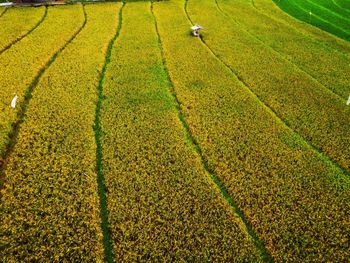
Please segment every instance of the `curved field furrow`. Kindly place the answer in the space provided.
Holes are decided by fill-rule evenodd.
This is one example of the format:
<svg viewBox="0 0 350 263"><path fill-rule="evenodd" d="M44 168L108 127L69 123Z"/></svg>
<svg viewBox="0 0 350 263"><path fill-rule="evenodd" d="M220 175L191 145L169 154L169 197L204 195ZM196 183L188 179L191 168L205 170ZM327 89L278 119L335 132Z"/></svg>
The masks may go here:
<svg viewBox="0 0 350 263"><path fill-rule="evenodd" d="M49 8L47 17L41 25L33 32L21 41L5 52L0 57L0 65L2 72L0 75L0 109L0 156L5 157L14 139L18 123L20 120L28 100L30 99L31 91L46 68L50 65L57 55L65 46L81 29L84 19L81 5ZM18 97L16 109L10 108L11 102L16 94Z"/></svg>
<svg viewBox="0 0 350 263"><path fill-rule="evenodd" d="M47 8L43 7L35 8L36 9L30 8L31 9L23 8L11 8L1 20L0 25L0 55L5 51L35 30L43 21L47 14ZM22 19L18 19L19 16Z"/></svg>
<svg viewBox="0 0 350 263"><path fill-rule="evenodd" d="M325 16L324 13L313 5L309 5L305 2L295 2L291 5L287 8L296 8L290 12L298 12L298 18L312 25L320 27L325 30L332 34L336 33L338 35L346 40L350 40L350 35L346 24L342 20L337 18L331 14Z"/></svg>
<svg viewBox="0 0 350 263"><path fill-rule="evenodd" d="M311 24L320 28L339 37L349 41L350 39L350 23L338 17L332 13L322 10L316 6L307 2L301 1L294 1L290 2L282 1L279 2L275 1L275 2L282 10L307 23Z"/></svg>
<svg viewBox="0 0 350 263"><path fill-rule="evenodd" d="M350 10L347 9L340 6L334 0L328 1L330 0L317 0L317 4L322 7L327 9L334 13L341 15L344 19L347 19L350 23Z"/></svg>
<svg viewBox="0 0 350 263"><path fill-rule="evenodd" d="M287 27L282 24L275 21L264 15L262 15L249 5L238 2L234 5L231 3L218 0L219 5L228 15L245 29L267 45L285 56L289 60L317 80L323 85L346 100L350 92L349 80L350 76L350 57L341 54L323 45L319 42L305 36L297 31Z"/></svg>
<svg viewBox="0 0 350 263"><path fill-rule="evenodd" d="M208 38L204 32L204 39L233 71L240 78L248 85L250 89L290 127L311 143L315 147L323 152L349 172L350 168L350 124L350 110L344 100L333 94L324 87L267 48L262 44L244 32L239 25L231 23L215 7L215 2L210 0L202 1L190 0L190 14L196 21L204 26L213 24L212 28L208 26ZM350 94L350 85L344 92L344 97ZM350 63L349 70L345 77L350 78ZM220 31L216 29L220 24Z"/></svg>
<svg viewBox="0 0 350 263"><path fill-rule="evenodd" d="M261 44L266 48L268 49L278 57L294 67L294 71L296 71L300 73L305 73L303 74L308 76L307 77L312 79L320 85L317 86L323 86L321 87L327 88L302 68L289 59L289 56L288 56L277 49L273 46L268 45L260 38L249 31L239 23L235 20L235 17L228 15L221 7L217 0L214 0L217 8L222 14L225 18L225 20L227 19L236 26L233 28L238 28L238 31L242 33L243 35L246 34L250 36L250 38L255 40ZM346 95L344 98L330 89L327 89L330 91L335 95L342 99L346 98ZM229 21L224 21L227 22Z"/></svg>
<svg viewBox="0 0 350 263"><path fill-rule="evenodd" d="M332 0L334 3L340 7L350 11L350 1L348 0Z"/></svg>
<svg viewBox="0 0 350 263"><path fill-rule="evenodd" d="M123 11L123 22L120 36L115 43L107 70L103 90L104 97L101 114L103 155L104 165L103 169L106 183L111 234L114 245L115 262L136 261L194 261L203 262L212 260L226 262L239 261L258 262L262 261L240 218L236 216L206 172L183 126L166 72L163 65L155 24L150 8L150 3L127 3Z"/></svg>
<svg viewBox="0 0 350 263"><path fill-rule="evenodd" d="M348 218L350 190L350 178L339 169L322 158L264 107L254 95L236 79L228 69L197 39L185 34L184 29L190 26L183 9L183 1L173 1L169 3L157 3L154 10L159 24L159 30L164 48L166 63L183 111L191 131L202 150L203 156L207 159L209 168L223 181L231 195L245 214L275 260L279 262L294 261L345 261L349 256L349 245L347 233L349 226Z"/></svg>
<svg viewBox="0 0 350 263"><path fill-rule="evenodd" d="M2 191L1 211L2 223L0 227L2 246L1 257L5 262L53 261L58 262L103 262L102 233L100 223L98 191L95 165L96 149L93 129L97 97L97 88L108 44L115 33L120 4L86 5L87 19L86 26L65 49L51 66L46 70L33 93L27 112L25 121L21 126L16 145L7 165L5 187ZM95 32L100 32L97 39Z"/></svg>
<svg viewBox="0 0 350 263"><path fill-rule="evenodd" d="M99 81L97 89L98 99L96 104L95 119L94 127L96 147L96 169L97 175L98 189L100 200L100 209L101 225L103 237L104 253L105 255L104 260L107 262L114 262L113 245L111 235L109 220L109 213L107 205L107 192L104 174L104 162L102 144L101 137L102 135L101 118L102 103L104 99L103 90L103 84L104 82L108 64L109 64L111 57L112 49L117 38L119 37L122 25L122 18L123 10L125 6L125 2L122 2L121 8L119 9L117 29L113 37L110 41L107 49L104 64L101 72Z"/></svg>
<svg viewBox="0 0 350 263"><path fill-rule="evenodd" d="M8 8L6 8L0 7L0 18L7 12Z"/></svg>
<svg viewBox="0 0 350 263"><path fill-rule="evenodd" d="M319 28L305 23L289 15L285 12L280 9L273 1L269 0L254 0L256 9L258 12L270 18L276 23L277 22L283 24L283 26L288 28L292 28L297 31L301 34L306 38L313 39L313 41L317 40L322 45L326 45L343 53L350 59L350 43L347 41L339 38Z"/></svg>
<svg viewBox="0 0 350 263"><path fill-rule="evenodd" d="M310 0L306 0L301 3L305 4L306 9L313 10L317 10L317 11L321 17L326 17L330 21L335 24L339 26L344 26L343 30L348 31L350 30L350 20L348 16L350 14L347 14L345 9L339 8L335 8L335 6L328 0L316 0L318 1ZM298 0L293 0L299 3L300 2L302 2Z"/></svg>

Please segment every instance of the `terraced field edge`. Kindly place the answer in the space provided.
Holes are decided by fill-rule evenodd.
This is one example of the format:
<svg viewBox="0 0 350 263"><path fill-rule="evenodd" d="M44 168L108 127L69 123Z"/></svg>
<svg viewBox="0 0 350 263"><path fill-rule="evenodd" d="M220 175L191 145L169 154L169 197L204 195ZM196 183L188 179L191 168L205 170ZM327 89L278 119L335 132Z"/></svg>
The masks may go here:
<svg viewBox="0 0 350 263"><path fill-rule="evenodd" d="M82 25L72 36L66 43L66 44L59 49L42 68L41 68L36 76L30 84L27 89L24 96L24 101L19 107L16 120L12 125L12 130L9 135L9 141L5 148L0 165L0 189L3 189L3 184L6 179L5 176L5 172L8 159L16 144L16 139L20 130L20 125L24 122L26 113L33 91L39 82L40 79L44 73L51 65L56 59L59 55L77 36L81 32L85 26L87 22L87 16L84 5L82 5L84 16L84 21Z"/></svg>
<svg viewBox="0 0 350 263"><path fill-rule="evenodd" d="M202 149L192 134L189 126L183 113L175 90L174 85L169 74L164 54L163 47L159 32L156 18L154 14L153 7L153 1L151 7L151 11L154 18L155 26L157 34L164 68L169 82L171 87L169 91L173 98L175 107L180 121L184 129L188 142L193 149L199 157L201 161L202 165L204 169L211 179L220 190L223 197L227 202L236 214L237 214L244 224L247 231L261 255L265 262L274 262L273 258L265 247L263 242L260 240L252 226L242 211L231 196L230 196L226 187L224 184L214 172L210 170L208 162L202 153ZM185 12L186 10L187 1L185 1ZM186 11L187 17L188 15Z"/></svg>
<svg viewBox="0 0 350 263"><path fill-rule="evenodd" d="M97 89L98 93L98 99L96 107L95 120L94 130L95 134L96 148L96 162L97 178L99 194L100 202L100 209L101 225L103 236L103 242L105 257L105 262L113 263L114 261L113 247L111 238L111 234L109 224L109 213L107 205L107 200L106 187L104 175L103 170L103 149L101 139L101 134L102 130L101 123L101 113L102 105L104 97L103 92L103 84L107 68L110 61L113 46L118 37L119 37L122 26L122 14L125 3L124 1L119 13L119 19L117 28L116 33L109 43L106 54L105 62L102 69L99 82Z"/></svg>

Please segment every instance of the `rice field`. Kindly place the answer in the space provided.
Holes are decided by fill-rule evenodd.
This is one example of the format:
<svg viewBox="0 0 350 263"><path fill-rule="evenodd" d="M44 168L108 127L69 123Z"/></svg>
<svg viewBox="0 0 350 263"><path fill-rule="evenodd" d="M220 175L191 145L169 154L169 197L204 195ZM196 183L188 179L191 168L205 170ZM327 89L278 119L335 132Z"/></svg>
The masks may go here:
<svg viewBox="0 0 350 263"><path fill-rule="evenodd" d="M293 17L283 11L293 13L297 6L317 8L320 21L331 20L337 29L347 30L350 10L345 1L309 1L235 0L171 0L158 2L136 1L126 2L88 3L50 7L0 9L0 171L1 175L0 230L0 257L2 262L298 262L348 262L350 256L350 107L347 103L350 93L350 43L337 31L333 31ZM195 24L203 26L200 37L192 37L189 28Z"/></svg>
<svg viewBox="0 0 350 263"><path fill-rule="evenodd" d="M274 0L275 3L283 10L287 12L291 15L301 20L311 24L336 35L341 38L350 41L350 2L347 0L309 0L305 1L297 0L288 1Z"/></svg>

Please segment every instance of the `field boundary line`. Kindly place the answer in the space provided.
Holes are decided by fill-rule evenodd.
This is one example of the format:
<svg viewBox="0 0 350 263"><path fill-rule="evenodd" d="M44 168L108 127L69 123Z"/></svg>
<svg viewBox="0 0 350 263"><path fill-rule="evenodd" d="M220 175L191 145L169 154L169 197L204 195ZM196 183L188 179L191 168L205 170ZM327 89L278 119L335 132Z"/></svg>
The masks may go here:
<svg viewBox="0 0 350 263"><path fill-rule="evenodd" d="M336 0L332 0L332 3L337 7L344 10L346 12L350 14L350 11L343 7L338 4Z"/></svg>
<svg viewBox="0 0 350 263"><path fill-rule="evenodd" d="M312 13L312 17L315 17L320 20L324 23L334 28L343 34L347 35L348 36L350 35L350 31L345 31L344 28L340 27L328 20L323 17L319 16L318 14ZM344 37L341 37L316 25L312 23L312 20L309 21L311 22L308 22L299 18L293 16L293 15L286 12L282 9L276 4L281 10L295 19L296 19L306 24L310 25L319 29L325 32L327 32L335 37L342 39L346 41L350 41ZM305 14L308 14L310 10L305 9L305 7L301 6L299 2L299 5L298 2L293 2L296 8L297 8Z"/></svg>
<svg viewBox="0 0 350 263"><path fill-rule="evenodd" d="M295 26L291 25L284 20L276 17L275 16L271 16L265 13L265 11L260 9L254 3L253 8L263 16L282 24L287 27L299 33L310 40L318 43L321 45L331 49L337 52L348 59L350 59L350 54L348 54L340 49L328 44L323 41L318 39L319 38L314 38L306 34L307 29L302 30L302 31L295 27ZM295 17L284 11L274 2L273 2L278 9L292 19L295 20L300 23L314 28L315 29L322 31L322 33L329 35L345 42L349 42L348 41L318 27L303 21ZM256 0L251 0L254 1Z"/></svg>
<svg viewBox="0 0 350 263"><path fill-rule="evenodd" d="M318 7L319 10L323 10L322 9L332 14L333 15L338 17L338 18L346 20L348 22L350 22L350 18L349 20L348 18L343 16L342 14L338 13L333 10L329 9L329 8L318 4L312 1L304 0L306 2L317 7ZM346 8L345 10L347 11Z"/></svg>
<svg viewBox="0 0 350 263"><path fill-rule="evenodd" d="M36 76L26 89L24 96L24 101L19 107L16 120L12 125L12 129L10 133L8 142L5 147L3 156L1 156L3 160L0 160L0 189L2 189L4 185L4 181L6 180L5 172L9 158L16 144L17 139L20 129L21 124L25 121L25 117L28 106L32 97L32 93L39 82L42 76L45 72L51 65L66 47L72 42L83 29L87 22L87 15L85 9L85 7L82 3L82 8L84 16L84 21L80 28L76 31L68 41L58 50L38 72Z"/></svg>
<svg viewBox="0 0 350 263"><path fill-rule="evenodd" d="M332 22L317 14L313 13L312 12L312 16L316 17L321 20L337 29L343 33L347 34L348 36L350 35L350 31L348 31L344 28L332 23ZM295 6L299 8L301 10L306 14L308 14L308 10L304 7L299 4L301 3L295 2L294 1ZM309 23L307 24L311 24L311 25L313 24ZM321 29L325 31L327 30ZM335 36L339 37L336 35L335 35Z"/></svg>
<svg viewBox="0 0 350 263"><path fill-rule="evenodd" d="M219 58L213 50L205 41L201 36L200 39L203 44L217 60L227 68L231 73L241 84L249 93L255 97L258 103L270 113L275 120L284 126L289 130L295 134L298 139L307 146L311 150L323 161L327 164L338 169L343 173L348 176L350 176L350 171L343 167L325 153L321 150L315 146L308 140L302 136L296 131L292 128L281 118L279 116L275 111L262 101L258 95L253 92L248 83L246 83L242 77L233 69L227 64ZM193 23L189 16L186 9L185 9L188 19L193 26ZM185 0L186 4L189 0ZM187 3L185 6L187 7Z"/></svg>
<svg viewBox="0 0 350 263"><path fill-rule="evenodd" d="M255 4L255 1L253 0L251 0L251 3L256 10L257 8ZM218 6L217 0L214 1L217 3Z"/></svg>
<svg viewBox="0 0 350 263"><path fill-rule="evenodd" d="M215 0L215 2L219 11L230 20L238 26L240 26L243 31L248 35L255 39L268 49L270 50L287 63L293 66L298 70L302 72L312 79L314 81L324 88L327 92L329 92L337 97L345 103L347 99L336 93L332 90L319 81L318 79L307 72L301 67L296 64L292 61L287 59L284 53L277 50L272 47L264 42L264 41L252 33L247 30L246 27L238 22L224 11L223 10L220 6L217 0Z"/></svg>
<svg viewBox="0 0 350 263"><path fill-rule="evenodd" d="M7 12L8 8L4 8L4 9L0 14L0 18Z"/></svg>
<svg viewBox="0 0 350 263"><path fill-rule="evenodd" d="M18 37L13 41L6 46L1 50L0 51L0 55L17 43L21 41L21 40L29 35L36 29L40 26L47 16L48 11L48 7L46 5L45 8L44 14L38 22L26 33L21 36ZM1 13L0 18L2 15Z"/></svg>
<svg viewBox="0 0 350 263"><path fill-rule="evenodd" d="M111 233L109 223L109 213L107 203L107 199L105 179L103 169L103 148L101 138L102 131L101 120L101 116L102 104L104 99L103 90L103 84L108 65L111 60L111 56L113 47L120 34L122 26L122 13L126 3L125 1L122 1L122 6L119 11L118 23L115 35L113 37L109 42L105 57L105 61L101 72L99 81L97 89L98 95L98 100L96 105L94 129L96 146L96 163L97 179L99 195L100 203L100 211L101 227L103 235L104 257L105 261L109 263L115 262L114 258L113 249L113 245L111 237Z"/></svg>
<svg viewBox="0 0 350 263"><path fill-rule="evenodd" d="M200 159L203 168L205 172L210 178L233 211L240 219L243 223L246 231L248 235L251 239L265 262L274 262L273 257L269 253L264 244L259 238L256 233L251 224L246 217L235 201L230 195L225 185L214 172L210 168L207 160L203 154L202 150L199 144L196 140L192 133L188 124L185 116L182 111L180 102L177 95L174 84L171 78L165 57L164 53L163 46L159 32L157 20L154 14L153 7L153 2L151 2L151 11L154 19L156 31L158 37L159 47L162 59L163 66L166 73L170 88L168 90L172 97L174 102L175 108L177 112L178 118L182 125L186 136L191 146Z"/></svg>

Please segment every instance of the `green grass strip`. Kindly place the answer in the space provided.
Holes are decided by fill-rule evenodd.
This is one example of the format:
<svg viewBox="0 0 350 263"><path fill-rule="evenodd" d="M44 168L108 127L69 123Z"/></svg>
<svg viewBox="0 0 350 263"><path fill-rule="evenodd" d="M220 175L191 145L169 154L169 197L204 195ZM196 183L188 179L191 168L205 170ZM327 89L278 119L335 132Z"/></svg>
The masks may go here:
<svg viewBox="0 0 350 263"><path fill-rule="evenodd" d="M322 0L316 2L307 0L303 2L312 10L316 10L318 11L320 15L325 15L330 18L331 18L332 23L336 23L336 25L343 24L345 23L345 27L344 30L346 31L348 30L347 26L349 26L350 19L348 18L348 14L342 14L342 9L337 12L338 11L333 10L330 8L325 6Z"/></svg>
<svg viewBox="0 0 350 263"><path fill-rule="evenodd" d="M350 31L349 31L347 23L343 19L338 17L337 15L329 11L319 10L323 8L321 8L317 5L314 4L307 1L304 2L296 1L294 3L296 7L303 11L305 16L309 18L309 23L312 24L312 18L315 17L317 22L317 18L323 21L331 28L334 28L340 32L345 35L349 35ZM311 15L310 17L310 13L311 11Z"/></svg>
<svg viewBox="0 0 350 263"><path fill-rule="evenodd" d="M305 23L289 14L284 11L272 1L268 0L255 0L255 10L266 17L270 18L274 23L278 23L288 28L298 32L298 33L303 35L304 38L309 39L315 41L315 40L325 47L331 48L331 50L335 51L344 55L350 58L350 46L349 42L336 36L333 34L307 23Z"/></svg>
<svg viewBox="0 0 350 263"><path fill-rule="evenodd" d="M103 235L103 243L104 247L105 261L110 263L114 262L113 247L110 230L109 221L109 215L107 203L106 185L103 170L103 150L101 138L102 129L101 124L101 110L104 97L103 92L103 83L105 79L105 75L109 62L110 64L112 49L114 44L120 34L122 26L122 21L123 9L125 5L124 1L119 13L119 19L117 28L116 33L109 43L104 64L102 70L99 82L98 89L98 100L96 108L96 115L94 129L95 133L96 149L96 156L97 178L98 186L99 190L100 204L100 210L101 224Z"/></svg>
<svg viewBox="0 0 350 263"><path fill-rule="evenodd" d="M345 9L350 10L350 1L344 0L332 0L335 4L341 8Z"/></svg>
<svg viewBox="0 0 350 263"><path fill-rule="evenodd" d="M341 16L341 17L346 19L350 21L349 16L350 18L350 12L348 9L338 6L334 0L328 1L330 0L320 0L316 1L316 4L332 12ZM315 3L314 1L313 3Z"/></svg>
<svg viewBox="0 0 350 263"><path fill-rule="evenodd" d="M284 11L297 18L298 19L310 24L337 36L344 39L348 41L350 40L350 35L349 31L345 29L347 26L339 26L329 21L333 21L332 18L322 15L318 10L314 10L306 9L305 5L303 5L299 2L291 2L283 1L277 2L279 1L274 0L274 3L278 6ZM312 13L312 15L309 14L310 10Z"/></svg>
<svg viewBox="0 0 350 263"><path fill-rule="evenodd" d="M334 6L327 6L327 3L322 2L322 0L316 2L307 0L302 2L305 3L309 10L317 10L320 16L324 16L330 18L330 21L338 26L342 24L347 23L347 25L350 21L350 20L347 16L349 15L342 14L343 10L342 9L338 10L334 10ZM345 27L344 30L347 30L347 27ZM330 3L331 5L331 2L327 2Z"/></svg>

